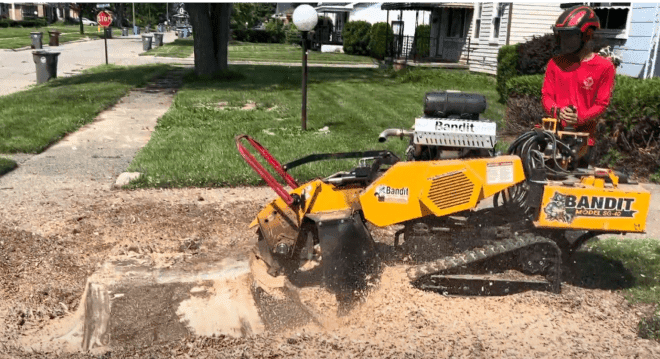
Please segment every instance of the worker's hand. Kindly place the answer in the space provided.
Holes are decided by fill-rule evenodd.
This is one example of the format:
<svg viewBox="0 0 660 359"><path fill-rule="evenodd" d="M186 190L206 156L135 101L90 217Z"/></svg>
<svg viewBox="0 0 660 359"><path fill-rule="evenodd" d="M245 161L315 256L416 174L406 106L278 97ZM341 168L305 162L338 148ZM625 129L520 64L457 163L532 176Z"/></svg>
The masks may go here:
<svg viewBox="0 0 660 359"><path fill-rule="evenodd" d="M560 110L559 119L565 121L569 126L573 126L577 125L577 111L572 109L571 107L565 107Z"/></svg>

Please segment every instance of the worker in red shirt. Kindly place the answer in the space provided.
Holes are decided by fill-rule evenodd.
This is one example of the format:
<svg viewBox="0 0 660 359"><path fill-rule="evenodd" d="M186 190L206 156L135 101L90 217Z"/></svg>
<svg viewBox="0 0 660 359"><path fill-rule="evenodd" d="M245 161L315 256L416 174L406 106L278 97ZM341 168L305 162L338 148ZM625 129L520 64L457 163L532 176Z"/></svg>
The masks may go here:
<svg viewBox="0 0 660 359"><path fill-rule="evenodd" d="M552 117L560 120L561 128L573 127L577 132L589 132L588 145L588 153L581 153L584 161L593 164L593 154L591 150L595 143L594 135L599 117L603 114L609 104L614 84L615 69L611 61L596 54L593 41L594 31L600 29L600 20L591 7L585 6L575 6L561 14L553 27L553 31L557 39L559 50L559 55L551 59L547 66L542 92L542 101L546 113Z"/></svg>

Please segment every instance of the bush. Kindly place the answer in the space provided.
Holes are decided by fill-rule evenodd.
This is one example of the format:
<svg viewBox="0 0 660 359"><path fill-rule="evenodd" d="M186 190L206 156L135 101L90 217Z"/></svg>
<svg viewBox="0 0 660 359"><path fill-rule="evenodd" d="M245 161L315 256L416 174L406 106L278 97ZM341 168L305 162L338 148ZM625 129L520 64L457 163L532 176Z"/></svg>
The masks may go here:
<svg viewBox="0 0 660 359"><path fill-rule="evenodd" d="M553 52L555 45L555 39L553 34L547 34L542 36L535 36L530 40L524 43L520 43L518 47L518 74L523 75L543 74L548 63L553 56Z"/></svg>
<svg viewBox="0 0 660 359"><path fill-rule="evenodd" d="M26 20L16 21L8 19L0 19L0 28L17 27L35 27L37 28L47 26L47 19L38 18L34 19Z"/></svg>
<svg viewBox="0 0 660 359"><path fill-rule="evenodd" d="M292 23L291 23L287 25L286 25L284 30L285 34L285 43L295 45L300 45L301 43L301 35L296 26Z"/></svg>
<svg viewBox="0 0 660 359"><path fill-rule="evenodd" d="M505 98L513 95L527 95L536 97L540 99L544 79L544 75L531 75L527 76L521 76L510 78L506 83Z"/></svg>
<svg viewBox="0 0 660 359"><path fill-rule="evenodd" d="M421 57L428 57L430 54L430 41L431 25L420 25L415 29L414 42L414 47L415 51L414 55Z"/></svg>
<svg viewBox="0 0 660 359"><path fill-rule="evenodd" d="M383 59L386 55L391 46L393 39L393 33L392 29L390 25L386 23L377 23L372 26L370 32L369 51L372 57L379 59Z"/></svg>
<svg viewBox="0 0 660 359"><path fill-rule="evenodd" d="M266 31L269 35L271 39L271 42L276 43L283 43L285 39L284 21L278 19L272 19L266 23L265 28L266 26Z"/></svg>
<svg viewBox="0 0 660 359"><path fill-rule="evenodd" d="M369 55L369 50L370 32L372 25L365 21L353 21L346 23L342 31L343 45L343 49L346 54L361 55Z"/></svg>
<svg viewBox="0 0 660 359"><path fill-rule="evenodd" d="M506 90L507 81L512 78L519 75L517 70L519 57L518 52L519 43L515 45L510 45L502 46L498 52L497 61L497 73L496 77L497 81L497 91L500 97L499 99L500 103L506 102L508 95L507 88Z"/></svg>
<svg viewBox="0 0 660 359"><path fill-rule="evenodd" d="M266 30L240 29L233 29L232 32L232 40L238 41L258 43L276 43L281 42L281 39L276 37L276 36Z"/></svg>

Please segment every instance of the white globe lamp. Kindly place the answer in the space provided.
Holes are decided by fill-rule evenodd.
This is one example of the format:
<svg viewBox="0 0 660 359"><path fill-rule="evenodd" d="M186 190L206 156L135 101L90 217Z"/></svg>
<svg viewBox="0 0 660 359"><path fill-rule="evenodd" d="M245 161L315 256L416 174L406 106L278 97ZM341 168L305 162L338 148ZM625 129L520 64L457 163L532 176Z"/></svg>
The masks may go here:
<svg viewBox="0 0 660 359"><path fill-rule="evenodd" d="M299 5L293 13L293 21L297 28L301 31L311 31L316 25L318 21L318 15L316 11L312 6L308 5Z"/></svg>
<svg viewBox="0 0 660 359"><path fill-rule="evenodd" d="M301 118L302 126L302 131L306 130L307 114L306 108L307 98L307 33L314 29L318 21L318 15L315 9L309 5L300 5L293 11L293 21L298 30L302 32L303 65L302 92L302 114Z"/></svg>

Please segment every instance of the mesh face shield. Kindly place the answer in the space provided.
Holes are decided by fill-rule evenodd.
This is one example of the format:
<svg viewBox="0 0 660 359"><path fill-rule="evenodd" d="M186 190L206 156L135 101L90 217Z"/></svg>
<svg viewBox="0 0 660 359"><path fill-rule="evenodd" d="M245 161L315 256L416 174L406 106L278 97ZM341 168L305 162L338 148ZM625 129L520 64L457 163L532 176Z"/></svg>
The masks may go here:
<svg viewBox="0 0 660 359"><path fill-rule="evenodd" d="M564 55L573 54L579 52L582 48L584 44L582 40L582 32L578 29L562 29L560 30L554 29L554 33L557 40L558 41L559 55Z"/></svg>

